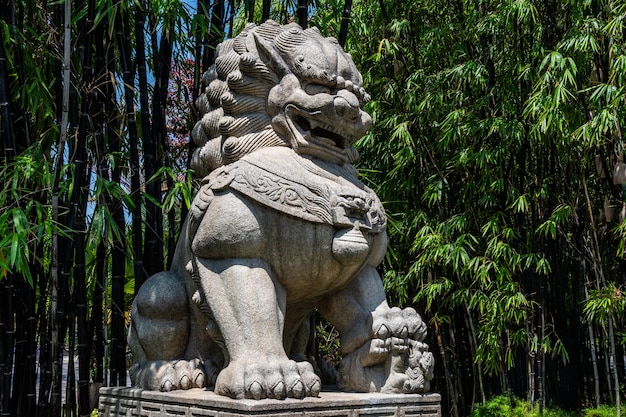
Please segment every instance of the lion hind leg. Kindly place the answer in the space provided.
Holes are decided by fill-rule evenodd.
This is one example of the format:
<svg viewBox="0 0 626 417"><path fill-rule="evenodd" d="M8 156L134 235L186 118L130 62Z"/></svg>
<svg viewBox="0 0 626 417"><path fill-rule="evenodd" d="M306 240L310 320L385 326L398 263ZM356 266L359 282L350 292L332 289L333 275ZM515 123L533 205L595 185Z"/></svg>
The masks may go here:
<svg viewBox="0 0 626 417"><path fill-rule="evenodd" d="M131 315L131 325L128 342L132 352L134 363L130 370L131 380L134 386L151 390L169 391L177 389L186 389L205 386L205 373L203 364L198 358L189 360L184 357L189 341L190 323L188 298L183 280L175 272L162 272L153 276L142 286L133 303Z"/></svg>

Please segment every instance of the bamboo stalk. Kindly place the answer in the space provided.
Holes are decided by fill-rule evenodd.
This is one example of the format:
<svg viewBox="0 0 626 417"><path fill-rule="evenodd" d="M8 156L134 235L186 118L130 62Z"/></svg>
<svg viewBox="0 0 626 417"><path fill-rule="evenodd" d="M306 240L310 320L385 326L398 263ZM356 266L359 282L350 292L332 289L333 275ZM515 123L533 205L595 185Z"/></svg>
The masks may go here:
<svg viewBox="0 0 626 417"><path fill-rule="evenodd" d="M8 72L6 62L6 58L4 46L6 42L4 38L4 31L1 31L0 36L0 118L2 121L2 128L4 132L4 154L7 159L12 158L17 155L15 132L14 133L13 119L9 105L9 85Z"/></svg>
<svg viewBox="0 0 626 417"><path fill-rule="evenodd" d="M298 21L300 25L305 30L308 26L308 1L306 0L298 0L298 6L297 13Z"/></svg>
<svg viewBox="0 0 626 417"><path fill-rule="evenodd" d="M24 415L35 415L36 397L36 375L37 371L36 364L36 341L37 331L36 308L36 297L35 286L31 286L25 279L21 281L23 297L22 298L25 312L24 335L25 348L24 375L24 391L22 411ZM35 249L35 253L41 255L43 244L39 244ZM38 269L42 269L40 264L32 265L31 270ZM34 274L36 278L39 274Z"/></svg>
<svg viewBox="0 0 626 417"><path fill-rule="evenodd" d="M72 232L73 254L73 294L72 301L75 305L71 312L75 319L70 319L70 333L74 333L76 324L77 328L79 366L78 387L80 392L79 415L88 416L91 411L89 407L89 374L90 352L88 348L89 344L87 338L87 305L85 259L85 235L86 229L85 216L89 191L89 183L87 153L87 137L91 128L91 118L90 114L92 93L91 89L92 71L92 39L95 11L95 0L90 0L87 4L87 14L80 26L78 51L81 58L82 76L82 85L80 91L80 115L76 145L73 155L75 189L72 195L72 211L74 227ZM70 397L70 407L74 408L75 398ZM70 373L73 377L74 370L71 366ZM73 355L70 355L70 363L73 363ZM71 337L71 347L75 341ZM68 377L68 386L70 381Z"/></svg>
<svg viewBox="0 0 626 417"><path fill-rule="evenodd" d="M89 344L87 338L87 301L85 263L85 234L86 230L85 215L89 190L87 155L87 138L90 128L90 117L88 113L90 106L91 91L87 90L91 81L92 40L91 36L95 11L95 0L89 0L88 13L84 26L85 30L82 34L83 78L83 86L81 94L81 113L75 162L76 169L74 177L79 187L75 193L76 215L76 231L74 235L74 296L78 343L79 371L78 381L79 397L79 415L88 416L91 411L89 407L89 374L90 352L88 348ZM74 329L73 323L71 329Z"/></svg>
<svg viewBox="0 0 626 417"><path fill-rule="evenodd" d="M13 274L9 272L4 278L0 277L0 298L3 302L0 308L0 416L9 416L14 414L14 397L19 395L19 383L16 391L12 370L14 362L14 348L15 350L13 291L14 279ZM13 117L9 105L9 82L5 49L4 31L0 36L0 118L2 122L2 128L4 135L4 163L11 161L17 154ZM21 356L18 349L16 358Z"/></svg>
<svg viewBox="0 0 626 417"><path fill-rule="evenodd" d="M54 222L59 223L59 185L61 168L64 164L65 150L67 139L67 132L69 116L71 73L71 28L72 6L70 0L66 0L64 4L64 40L63 83L60 137L57 148L52 190L52 216ZM51 276L52 276L50 302L50 311L51 347L50 351L51 365L51 387L50 391L51 415L55 416L60 415L61 400L60 393L60 367L58 359L60 354L59 347L59 295L58 291L61 273L59 263L60 245L57 232L53 230L52 237L52 253Z"/></svg>
<svg viewBox="0 0 626 417"><path fill-rule="evenodd" d="M65 414L73 417L77 415L76 411L77 407L76 388L75 362L76 350L75 346L76 336L76 326L70 325L68 329L68 336L67 373L66 378L65 401L63 405L65 410ZM72 301L71 313L72 319L75 315L76 303Z"/></svg>
<svg viewBox="0 0 626 417"><path fill-rule="evenodd" d="M247 22L252 23L254 20L255 0L247 0L246 5Z"/></svg>
<svg viewBox="0 0 626 417"><path fill-rule="evenodd" d="M107 20L103 20L94 30L95 48L94 78L99 80L101 94L97 94L97 102L93 117L95 153L95 167L100 178L104 180L109 180L109 166L106 154L106 138L110 137L109 132L114 132L118 113L115 104L116 100L115 91L112 78L107 75L114 71L111 67L114 63L113 55L114 43L109 34L109 25ZM96 242L95 254L95 281L91 298L91 312L86 339L87 343L87 350L93 357L92 361L95 365L95 372L92 376L93 383L97 385L103 383L104 343L102 336L103 319L104 269L106 253L104 249L106 238ZM97 195L98 204L104 204L108 212L110 212L108 193ZM118 154L113 154L116 166L120 163Z"/></svg>
<svg viewBox="0 0 626 417"><path fill-rule="evenodd" d="M459 417L459 410L456 396L452 393L454 393L453 383L448 367L446 355L442 337L439 330L439 326L437 321L435 320L433 325L435 330L436 338L439 349L439 351L444 369L444 372L449 394L449 398L452 404L451 414L455 417Z"/></svg>
<svg viewBox="0 0 626 417"><path fill-rule="evenodd" d="M101 241L98 246L97 250L96 281L94 289L94 294L92 302L93 306L91 321L95 338L95 359L96 367L93 379L94 383L102 383L105 381L103 369L104 361L104 349L103 316L103 305L105 290L104 281L105 283L105 272L106 264L105 259L106 253L104 243Z"/></svg>
<svg viewBox="0 0 626 417"><path fill-rule="evenodd" d="M162 166L164 144L166 140L165 113L165 107L172 49L173 27L164 27L161 33L156 32L155 15L149 12L148 19L152 30L151 42L153 46L154 70L155 82L152 100L152 135L148 138L144 136L144 162L145 178L150 181L145 184L146 194L151 198L145 201L145 229L144 252L152 255L144 260L144 267L148 277L164 270L163 243L162 239L163 233L163 221L162 212L159 206L162 190L162 176L154 177ZM160 38L160 42L156 39Z"/></svg>
<svg viewBox="0 0 626 417"><path fill-rule="evenodd" d="M341 46L344 47L347 39L348 30L349 26L350 19L352 6L352 0L345 0L344 7L342 15L338 41Z"/></svg>
<svg viewBox="0 0 626 417"><path fill-rule="evenodd" d="M115 283L113 295L116 302L115 316L117 320L116 327L116 339L117 343L112 346L116 351L117 362L116 366L117 370L117 385L122 386L126 386L126 361L125 354L126 350L125 323L124 288L125 280L126 248L124 208L122 202L116 197L111 198L111 207L114 226L117 231L114 235L111 262L111 266L112 282ZM115 132L110 141L111 151L114 155L118 155L121 151L121 141L119 136ZM121 179L121 161L117 161L111 172L111 177L113 182L119 183Z"/></svg>
<svg viewBox="0 0 626 417"><path fill-rule="evenodd" d="M14 303L14 340L13 353L14 363L26 365L25 350L26 341L25 338L25 317L24 304L18 301L17 303ZM23 399L25 374L21 372L12 375L12 396L13 408L16 413L22 413L21 406ZM22 295L21 293L22 287L21 283L25 278L19 274L15 274L14 283L15 283L14 296L14 300L22 300Z"/></svg>
<svg viewBox="0 0 626 417"><path fill-rule="evenodd" d="M15 134L16 148L18 154L31 145L29 121L30 112L22 106L18 110L18 118L16 121L21 119L21 123L22 129L19 134ZM20 85L24 85L26 81L24 74L24 68L22 50L20 45L16 45L14 52L15 69L18 76L18 81ZM11 23L14 33L23 30L23 16L18 22L18 14L16 8L15 0L11 0Z"/></svg>
<svg viewBox="0 0 626 417"><path fill-rule="evenodd" d="M144 272L143 256L142 199L140 185L139 147L137 133L129 135L131 173L131 193L133 201L132 220L134 263L135 295L146 279ZM144 28L145 24L145 1L141 0L135 3L135 23L136 55L140 104L140 117L143 143L152 143L152 136L149 109L149 104L145 48ZM134 124L134 114L127 113L129 125ZM125 57L126 61L125 66L129 65L129 60ZM127 106L129 100L127 97Z"/></svg>
<svg viewBox="0 0 626 417"><path fill-rule="evenodd" d="M126 363L125 359L126 343L124 331L125 318L124 313L124 274L122 269L124 264L122 253L125 245L116 242L113 249L114 257L118 264L112 272L111 309L112 314L111 327L111 341L110 384L116 386L124 386L126 382ZM125 109L131 148L131 162L134 154L137 149L137 134L132 85L134 84L134 74L131 67L130 52L130 41L128 17L128 11L125 9L122 16L118 16L116 24L117 41L120 54L120 60L123 73ZM120 146L117 138L110 138L111 144L115 147ZM116 225L119 221L119 213L114 213ZM123 233L123 225L119 233Z"/></svg>
<svg viewBox="0 0 626 417"><path fill-rule="evenodd" d="M50 356L51 346L51 328L49 325L49 320L47 304L48 294L48 278L41 274L39 278L39 292L37 318L37 322L39 326L39 338L40 342L39 361L40 374L39 381L39 392L36 411L36 416L39 417L48 415L49 404L47 400L50 396L52 377L52 372Z"/></svg>
<svg viewBox="0 0 626 417"><path fill-rule="evenodd" d="M0 283L0 296L4 301L0 307L0 371L2 399L0 403L0 416L6 417L14 415L13 403L11 394L13 382L14 334L14 304L13 306L14 279L13 274L8 274Z"/></svg>
<svg viewBox="0 0 626 417"><path fill-rule="evenodd" d="M545 337L545 323L544 304L545 302L543 280L539 279L539 301L538 305L539 311L539 338L540 342L537 354L537 368L538 372L537 381L537 392L540 412L542 415L545 406L544 387L545 355L541 346L541 344Z"/></svg>
<svg viewBox="0 0 626 417"><path fill-rule="evenodd" d="M610 352L610 370L613 377L613 382L615 391L615 395L616 417L621 417L621 395L619 382L619 378L617 370L616 355L616 351L614 330L613 321L612 317L609 316L608 321L609 334Z"/></svg>
<svg viewBox="0 0 626 417"><path fill-rule="evenodd" d="M591 355L593 372L594 386L594 392L595 404L596 408L600 408L600 402L601 398L600 393L600 381L598 367L598 363L595 339L594 334L593 326L590 320L587 321L587 326ZM583 259L582 261L584 273L584 286L585 302L589 302L589 281L587 278L586 261Z"/></svg>
<svg viewBox="0 0 626 417"><path fill-rule="evenodd" d="M206 16L200 12L202 8L202 2L198 0L196 4L196 10L197 12L194 18L195 26L194 67L193 85L192 94L192 101L194 104L193 108L195 113L195 103L200 94L200 88L202 84L201 64L202 48L202 39L201 20L201 16ZM191 160L192 149L190 149L188 160ZM191 147L192 142L190 142ZM189 166L188 162L187 166Z"/></svg>
<svg viewBox="0 0 626 417"><path fill-rule="evenodd" d="M222 40L224 35L225 23L224 0L216 0L213 4L211 11L211 21L210 28L207 32L206 39L206 44L204 48L203 63L203 68L205 71L215 62L215 49ZM209 2L207 0L207 7L209 6Z"/></svg>
<svg viewBox="0 0 626 417"><path fill-rule="evenodd" d="M470 345L472 349L471 355L475 358L476 350L478 343L476 337L475 327L473 321L469 307L466 302L464 303L466 318L468 324L470 335L469 334ZM482 365L480 361L472 361L473 366L477 366L475 372L477 376L479 388L481 403L485 403L486 399L485 394L485 390L484 386ZM472 408L474 404L474 400L472 400Z"/></svg>
<svg viewBox="0 0 626 417"><path fill-rule="evenodd" d="M606 281L602 269L601 255L599 249L599 245L588 191L584 172L582 172L582 180L586 203L590 220L592 235L592 257L594 264L594 273L596 277L596 282L597 288L606 288ZM607 375L607 381L609 388L609 395L613 402L613 388L615 389L615 393L618 398L615 399L617 411L619 415L619 395L620 397L618 378L614 366L607 365L607 369L610 371ZM615 356L613 326L612 319L609 318L608 322L609 354L606 360L615 365ZM614 376L613 381L611 381L611 376ZM614 384L617 384L612 388L610 387Z"/></svg>
<svg viewBox="0 0 626 417"><path fill-rule="evenodd" d="M263 0L262 5L263 10L262 11L262 22L264 22L269 19L270 15L271 0Z"/></svg>

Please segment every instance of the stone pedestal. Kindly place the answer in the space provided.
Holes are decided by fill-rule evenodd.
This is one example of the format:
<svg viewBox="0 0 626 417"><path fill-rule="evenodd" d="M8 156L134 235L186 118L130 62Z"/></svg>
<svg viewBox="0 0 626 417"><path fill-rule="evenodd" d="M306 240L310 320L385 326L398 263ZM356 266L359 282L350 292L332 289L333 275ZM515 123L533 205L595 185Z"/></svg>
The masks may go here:
<svg viewBox="0 0 626 417"><path fill-rule="evenodd" d="M318 398L275 400L235 400L217 395L211 391L196 389L166 393L130 388L108 387L100 389L99 417L162 417L169 416L204 417L275 416L286 417L297 416L320 417L351 417L372 416L381 417L441 417L440 394L417 394L343 393L332 391L323 391Z"/></svg>

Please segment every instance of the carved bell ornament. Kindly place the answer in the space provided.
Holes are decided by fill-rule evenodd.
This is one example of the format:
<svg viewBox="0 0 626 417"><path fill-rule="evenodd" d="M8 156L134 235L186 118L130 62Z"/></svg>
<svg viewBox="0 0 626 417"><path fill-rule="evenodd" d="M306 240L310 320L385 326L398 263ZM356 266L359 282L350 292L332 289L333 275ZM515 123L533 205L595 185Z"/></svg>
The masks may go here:
<svg viewBox="0 0 626 417"><path fill-rule="evenodd" d="M332 242L332 249L333 257L341 263L346 265L362 263L370 251L369 244L362 232L360 230L359 223L355 222L354 227L350 229L340 229L335 235Z"/></svg>

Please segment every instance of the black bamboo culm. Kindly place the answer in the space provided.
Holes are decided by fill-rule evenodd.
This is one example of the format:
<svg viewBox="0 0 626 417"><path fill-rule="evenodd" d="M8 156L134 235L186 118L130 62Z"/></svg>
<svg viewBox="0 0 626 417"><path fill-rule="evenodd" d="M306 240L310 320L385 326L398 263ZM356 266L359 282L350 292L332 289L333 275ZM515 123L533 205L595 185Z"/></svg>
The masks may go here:
<svg viewBox="0 0 626 417"><path fill-rule="evenodd" d="M93 383L103 383L102 365L104 360L103 355L104 346L98 346L99 343L103 343L102 335L103 321L103 308L106 259L107 254L106 245L109 239L103 238L107 234L103 231L103 236L96 244L95 269L95 281L92 294L92 305L88 331L89 337L89 350L93 355L96 371L93 377ZM99 112L94 118L95 133L94 138L98 175L102 181L110 181L109 175L110 169L106 155L105 139L109 129L113 128L116 117L112 115L105 102L101 104L103 111ZM108 193L104 193L98 197L98 205L95 209L96 211L103 209L111 213L111 198ZM109 83L107 78L102 87L102 100L108 100ZM97 56L107 56L100 46Z"/></svg>
<svg viewBox="0 0 626 417"><path fill-rule="evenodd" d="M126 343L124 329L124 274L117 269L112 277L111 288L111 338L110 361L110 386L126 385L126 374L125 347ZM131 44L128 14L125 10L116 21L117 44L119 51L124 83L124 100L129 138L131 145L131 152L137 151L137 146L132 151L132 143L137 141L136 117L134 107L133 86L134 73L131 67L130 50ZM124 265L124 261L119 261L119 243L114 250L117 262ZM112 146L118 146L117 138Z"/></svg>
<svg viewBox="0 0 626 417"><path fill-rule="evenodd" d="M76 385L75 363L76 349L76 326L70 325L68 329L67 350L67 368L65 376L66 381L63 406L66 415L70 417L76 417L77 402ZM76 318L76 303L72 297L70 315L71 319Z"/></svg>
<svg viewBox="0 0 626 417"><path fill-rule="evenodd" d="M204 13L208 11L204 6L201 0L197 0L196 7L197 12L194 18L194 28L195 32L194 49L194 73L193 77L192 100L194 104L192 107L193 111L196 112L195 103L200 94L200 88L202 84L202 69L201 65L202 49L202 26L207 19L207 15ZM189 163L191 159L193 142L191 140L189 144L188 160L187 167L189 167Z"/></svg>
<svg viewBox="0 0 626 417"><path fill-rule="evenodd" d="M119 157L109 149L107 154L106 141L116 140L118 130L122 120L115 105L115 90L110 77L103 76L101 90L102 94L98 95L98 109L93 118L95 132L94 139L98 174L102 181L110 181L110 166L108 156L112 155L117 166ZM107 244L109 240L103 237L97 243L95 265L95 281L92 294L92 312L89 323L88 339L90 343L89 350L93 356L95 365L95 372L92 383L104 385L103 363L104 364L103 312L105 289L105 276L107 272ZM104 38L108 32L108 24L104 23L107 28L100 28L96 37L101 36L104 41L96 43L96 57L95 74L107 74L113 62L114 45L110 38ZM107 191L98 196L98 202L109 213L113 212L112 196ZM111 225L105 225L102 229L105 237Z"/></svg>
<svg viewBox="0 0 626 417"><path fill-rule="evenodd" d="M112 77L106 76L112 72L113 56L115 45L109 34L109 22L105 20L94 28L95 51L94 68L94 78L98 87L95 92L94 106L92 112L94 135L95 165L98 175L102 181L109 181L109 159L106 150L106 141L111 132L117 133L120 118L115 105L115 94ZM93 383L97 386L103 386L104 341L102 336L103 330L104 270L106 262L105 238L103 237L96 243L95 254L95 276L91 298L91 309L86 340L88 345L86 349L91 357L90 366L92 363L96 371L91 375ZM109 193L105 192L95 197L99 204L104 204L106 212L111 212ZM119 162L119 155L112 154L114 162L117 166ZM106 237L105 225L101 230Z"/></svg>
<svg viewBox="0 0 626 417"><path fill-rule="evenodd" d="M347 39L348 29L350 20L352 5L352 0L345 0L344 7L342 15L341 24L338 41L341 46L344 47Z"/></svg>
<svg viewBox="0 0 626 417"><path fill-rule="evenodd" d="M61 415L61 391L63 348L68 321L66 317L69 297L69 274L71 259L71 245L67 236L62 236L53 230L51 250L52 254L49 321L50 347L47 360L51 371L50 382L50 389L45 392L49 396L44 399L50 406L48 414L55 417ZM68 126L75 118L72 113L77 112L72 104L76 104L70 100L72 75L71 71L72 45L71 33L72 5L69 1L64 3L62 20L64 29L63 33L64 47L63 61L61 66L63 83L61 106L61 118L60 135L58 143L52 190L52 220L65 226L72 231L74 216L67 213L67 204L60 192L61 168L65 163L66 148L68 132L74 125ZM69 148L69 155L73 149Z"/></svg>
<svg viewBox="0 0 626 417"><path fill-rule="evenodd" d="M116 351L117 367L118 371L117 378L117 385L122 386L126 386L126 360L125 356L126 348L126 341L124 324L125 322L124 287L125 283L126 247L126 239L124 209L122 202L118 196L112 196L110 205L112 219L115 225L112 227L117 231L113 235L113 246L111 256L111 272L112 282L115 283L112 289L116 313L116 343L112 345L112 349ZM109 132L109 147L111 155L119 155L122 150L121 139L117 130ZM111 178L113 182L119 184L122 177L121 175L122 163L116 156L115 163L111 170ZM110 94L115 94L114 89Z"/></svg>
<svg viewBox="0 0 626 417"><path fill-rule="evenodd" d="M107 264L105 260L106 256L106 247L102 240L98 245L96 252L96 279L94 287L92 303L92 313L90 321L90 333L94 334L93 344L93 350L95 366L95 372L93 378L94 383L103 385L105 381L104 374L104 348L105 342L104 337L103 312L105 288L105 277Z"/></svg>
<svg viewBox="0 0 626 417"><path fill-rule="evenodd" d="M200 90L202 83L202 69L201 65L202 49L202 25L209 19L206 13L208 10L203 5L201 0L198 0L196 4L197 13L194 17L194 29L195 33L194 48L194 63L193 76L192 99L193 106L191 107L194 114L194 119L197 119L197 110L195 105L196 101L200 94ZM192 158L196 145L190 140L187 146L187 155L186 168L189 169L191 165ZM184 213L186 218L186 208L184 208Z"/></svg>
<svg viewBox="0 0 626 417"><path fill-rule="evenodd" d="M36 296L35 289L43 274L43 265L36 259L43 259L42 255L44 243L34 240L29 244L29 250L38 255L29 261L29 268L31 272L31 282L18 273L14 282L15 288L14 306L15 310L14 364L19 364L21 372L14 372L12 384L13 408L16 415L35 415L36 399L36 334L37 330L36 307ZM28 113L23 107L24 101L11 104L19 110L4 119L5 115L0 113L0 117L9 128L5 130L5 154L8 159L23 152L31 144ZM0 106L5 107L5 103L10 101L6 76L7 72L4 45L4 39L0 37ZM19 85L25 85L22 45L13 43L13 64ZM10 11L11 33L16 34L22 32L24 13L23 6L18 12L15 0L10 0ZM43 202L42 191L37 191L34 195L34 201ZM35 185L30 183L28 188L35 189ZM6 19L6 15L2 14L2 20ZM28 220L36 222L36 217Z"/></svg>
<svg viewBox="0 0 626 417"><path fill-rule="evenodd" d="M3 144L5 157L11 158L17 155L16 142L13 121L9 105L9 81L7 67L6 56L4 46L7 43L4 38L4 31L1 31L0 36L0 118L3 122L1 127L4 139L4 143Z"/></svg>
<svg viewBox="0 0 626 417"><path fill-rule="evenodd" d="M34 296L32 298L33 288L25 278L19 274L16 273L14 283L14 297L13 304L15 316L14 341L14 363L20 368L20 372L13 372L12 388L13 406L17 415L33 415L34 405L34 393L35 389L34 382L34 351L29 341L31 329L28 328L28 317L34 309Z"/></svg>
<svg viewBox="0 0 626 417"><path fill-rule="evenodd" d="M170 39L169 55L167 60L170 64L163 69L167 73L163 75L162 82L165 83L161 86L162 102L162 111L163 119L161 120L162 126L162 131L161 135L162 141L162 159L164 167L171 170L173 164L170 151L169 140L167 130L167 120L165 116L170 75L171 71L172 53L173 53L172 44L176 41L174 28L171 26L172 39ZM166 268L169 269L171 268L177 241L177 230L180 228L176 221L176 210L170 210L167 214L168 221L167 247L167 253ZM172 190L174 186L174 181L171 175L167 175L166 180L167 190ZM160 224L163 224L162 219Z"/></svg>
<svg viewBox="0 0 626 417"><path fill-rule="evenodd" d="M37 291L46 293L46 285L44 267L38 260L44 258L44 249L46 243L43 239L33 242L34 259L30 262L30 270L32 274L32 285L27 279L21 280L21 294L19 298L25 314L21 340L23 340L25 357L23 364L23 385L20 389L21 396L18 400L18 415L36 416L37 399L36 395L37 377L37 340L38 322L45 328L46 319L39 321ZM44 203L44 191L38 191L34 197L37 202ZM45 312L45 308L40 310Z"/></svg>
<svg viewBox="0 0 626 417"><path fill-rule="evenodd" d="M77 186L72 196L72 205L76 216L73 237L75 247L73 267L73 297L75 320L70 319L70 334L74 331L75 325L77 329L78 354L79 362L78 387L80 400L79 407L79 415L88 416L91 411L89 407L89 372L90 356L88 336L87 332L88 328L85 259L86 243L85 245L86 225L85 219L89 192L89 171L87 143L87 138L91 131L91 121L90 112L92 108L92 99L94 95L91 89L93 58L93 31L95 12L95 0L89 0L87 4L87 15L81 23L81 28L79 32L78 47L82 70L82 87L80 93L80 116L74 162L74 180ZM74 338L69 338L72 343ZM74 399L69 403L74 404ZM69 367L72 373L73 367Z"/></svg>
<svg viewBox="0 0 626 417"><path fill-rule="evenodd" d="M269 19L270 14L271 0L263 0L262 5L262 21L264 22Z"/></svg>
<svg viewBox="0 0 626 417"><path fill-rule="evenodd" d="M227 12L227 16L229 16L228 21L228 38L232 38L233 36L233 31L235 14L234 9L235 9L235 5L232 1L228 3Z"/></svg>
<svg viewBox="0 0 626 417"><path fill-rule="evenodd" d="M133 205L131 212L132 224L133 267L135 280L135 294L144 282L145 278L143 259L143 239L142 200L140 178L139 146L134 112L128 119L129 127L129 141L131 176L131 194ZM143 141L151 141L151 120L149 112L149 102L144 32L145 28L145 0L140 0L135 3L135 26L136 58L140 104L140 119ZM125 66L130 65L130 57L125 57ZM130 133L132 123L133 134ZM127 96L127 105L129 100Z"/></svg>
<svg viewBox="0 0 626 417"><path fill-rule="evenodd" d="M246 10L247 20L248 22L252 22L254 21L255 1L256 0L248 0L246 3Z"/></svg>
<svg viewBox="0 0 626 417"><path fill-rule="evenodd" d="M2 400L0 403L0 416L5 417L14 415L14 403L11 395L12 379L14 339L14 334L13 330L14 326L13 290L13 283L14 279L12 274L8 274L0 283L0 297L3 301L0 306L0 387L2 395Z"/></svg>
<svg viewBox="0 0 626 417"><path fill-rule="evenodd" d="M49 277L41 273L38 277L38 287L39 291L37 317L37 323L39 327L38 333L39 343L39 391L37 399L36 417L41 417L49 415L48 411L48 399L50 394L52 375L52 364L50 360L51 342L51 336L47 303L49 287ZM40 245L40 254L43 250L43 245Z"/></svg>
<svg viewBox="0 0 626 417"><path fill-rule="evenodd" d="M203 66L204 70L208 69L215 61L215 49L222 40L224 36L225 22L225 5L224 0L218 0L213 3L211 11L211 21L210 28L206 35L204 48L203 61ZM207 7L210 7L210 2L206 0Z"/></svg>
<svg viewBox="0 0 626 417"><path fill-rule="evenodd" d="M147 197L144 201L145 211L145 231L143 252L152 256L144 258L144 270L147 277L164 270L162 212L159 206L161 201L162 185L162 175L156 175L162 166L164 136L166 131L164 109L165 101L162 93L164 82L163 78L166 73L169 77L169 71L171 55L171 45L170 41L171 29L169 23L160 28L156 22L156 16L150 9L147 14L151 37L150 42L152 46L154 75L155 83L153 91L151 106L152 110L152 123L149 137L143 136L143 143L144 173L146 179L145 190ZM164 84L167 90L167 77Z"/></svg>
<svg viewBox="0 0 626 417"><path fill-rule="evenodd" d="M154 147L151 152L147 150L144 142L144 157L146 161L146 178L150 180L162 167L171 168L171 163L168 150L167 120L165 115L173 49L173 45L176 41L173 22L168 26L163 25L161 34L152 33L153 44L155 44L155 38L160 38L159 48L155 56L155 83L152 104L152 137ZM152 200L160 203L163 190L163 175L146 184L146 190L152 201L147 201L146 220L146 233L143 252L157 255L149 257L149 262L145 262L146 270L148 276L155 274L170 266L172 261L175 247L175 211L170 211L168 215L168 237L167 241L168 253L165 265L163 261L164 246L163 227L163 213L157 204L153 204ZM148 167L146 154L152 154L152 171L148 173ZM169 190L173 188L173 180L167 175L166 184Z"/></svg>
<svg viewBox="0 0 626 417"><path fill-rule="evenodd" d="M167 244L167 254L166 269L171 269L177 241L177 230L180 228L176 221L176 210L170 210L167 214L167 225L168 229ZM168 145L164 144L166 151L164 154L164 166L171 169L172 167L172 162L167 151ZM172 190L174 186L174 180L169 174L166 178L167 189Z"/></svg>
<svg viewBox="0 0 626 417"><path fill-rule="evenodd" d="M306 29L308 25L308 0L298 0L298 6L297 13L298 21L300 25L303 29Z"/></svg>
<svg viewBox="0 0 626 417"><path fill-rule="evenodd" d="M35 415L36 399L36 335L37 331L36 310L36 298L35 287L30 285L27 280L23 279L21 283L22 290L21 291L22 295L21 299L24 305L25 318L23 335L22 339L25 344L25 355L23 376L24 380L22 390L22 397L18 403L18 407L21 415ZM37 248L36 253L43 244ZM39 269L37 265L33 270Z"/></svg>
<svg viewBox="0 0 626 417"><path fill-rule="evenodd" d="M24 106L24 102L20 103L13 103L18 109L16 113L16 118L14 122L15 136L17 149L17 153L21 154L31 143L29 120L30 112ZM15 71L17 74L17 78L19 85L26 85L26 80L24 74L24 66L22 50L22 46L18 44L13 49ZM18 33L23 31L24 10L22 5L18 13L15 0L11 0L10 6L11 14L11 25L13 33Z"/></svg>
<svg viewBox="0 0 626 417"><path fill-rule="evenodd" d="M124 331L124 314L116 306L124 306L124 294L126 254L126 241L125 222L122 203L118 195L105 194L105 200L113 222L106 227L112 235L111 261L110 265L112 286L111 302L112 316L111 363L115 364L111 377L111 385L126 385L125 351L126 341ZM112 80L107 76L103 90L105 94L106 136L108 147L108 155L111 155L114 162L113 166L104 165L103 178L119 184L121 180L120 170L123 164L120 154L122 150L120 134L123 129L124 118L120 114L116 105L116 90ZM94 305L99 310L92 313L98 316L94 319L96 344L95 355L99 360L96 371L97 379L93 382L104 382L103 367L104 345L100 346L104 340L103 330L103 302L106 286L105 275L108 269L107 263L103 259L98 267L97 276L94 292ZM131 106L131 114L126 115L130 145L137 143L137 133L135 115ZM107 59L105 73L113 71L115 50L113 42L109 42L106 53ZM136 192L138 208L141 209L140 193ZM103 256L106 251L103 244L97 249ZM125 89L125 99L128 104L130 94ZM138 233L139 247L141 251L141 232ZM131 148L131 156L138 151L136 145L133 151ZM128 46L128 40L124 39L124 47ZM138 170L131 175L139 177ZM139 178L130 181L139 183ZM133 214L133 228L135 219L136 214ZM103 28L103 34L109 31ZM138 221L142 220L140 212ZM141 253L137 255L141 260Z"/></svg>

